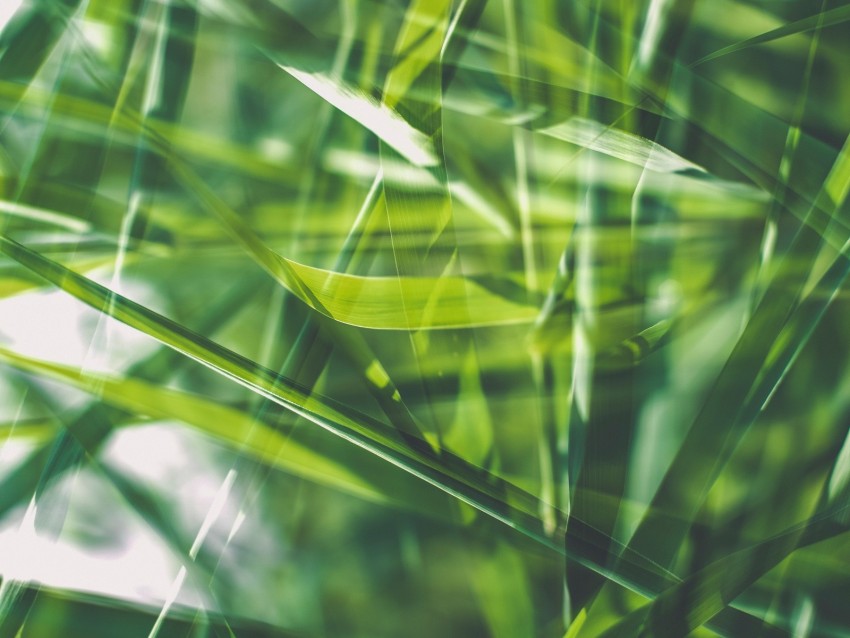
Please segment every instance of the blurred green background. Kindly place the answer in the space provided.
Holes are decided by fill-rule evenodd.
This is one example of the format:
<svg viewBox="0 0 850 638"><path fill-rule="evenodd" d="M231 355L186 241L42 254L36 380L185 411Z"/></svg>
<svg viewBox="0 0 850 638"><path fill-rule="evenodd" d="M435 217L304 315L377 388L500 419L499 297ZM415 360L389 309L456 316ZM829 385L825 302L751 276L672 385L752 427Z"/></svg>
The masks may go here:
<svg viewBox="0 0 850 638"><path fill-rule="evenodd" d="M850 271L850 3L825 0L4 0L0 16L0 638L177 636L524 637L652 636L835 637L850 635L850 386L847 276Z"/></svg>

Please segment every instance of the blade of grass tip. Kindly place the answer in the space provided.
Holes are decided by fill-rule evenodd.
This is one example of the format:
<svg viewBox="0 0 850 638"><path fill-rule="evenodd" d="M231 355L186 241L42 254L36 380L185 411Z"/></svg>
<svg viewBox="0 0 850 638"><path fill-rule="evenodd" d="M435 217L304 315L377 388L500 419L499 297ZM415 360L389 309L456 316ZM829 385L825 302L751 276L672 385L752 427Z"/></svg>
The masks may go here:
<svg viewBox="0 0 850 638"><path fill-rule="evenodd" d="M264 54L284 70L293 75L327 102L351 117L393 148L415 166L425 169L423 176L429 175L441 185L446 181L443 159L438 160L437 153L425 132L410 125L399 115L394 124L381 114L375 111L375 101L368 94L321 70L316 70L313 65L297 62L292 54L263 50ZM502 233L511 236L513 231L508 222L499 215L473 185L471 181L452 180L449 184L452 194ZM443 48L445 55L460 55L462 47L447 46L446 39ZM471 21L474 17L477 4L470 4L464 21ZM378 108L396 113L385 100ZM450 73L443 80L447 87L455 76ZM433 96L428 91L421 91L427 103ZM425 155L414 149L418 145L424 149ZM453 61L448 61L447 68L454 69Z"/></svg>
<svg viewBox="0 0 850 638"><path fill-rule="evenodd" d="M577 117L572 117L567 121L539 130L541 134L561 140L632 163L645 169L660 172L680 172L695 171L701 173L707 173L704 168L689 161L658 143L615 127L613 123L607 127L592 119ZM630 109L622 116L624 120L635 111Z"/></svg>
<svg viewBox="0 0 850 638"><path fill-rule="evenodd" d="M627 106L620 102L614 102L616 108L626 107L623 111L617 114L608 125L603 125L595 120L577 117L571 114L568 119L546 127L538 127L542 134L580 146L579 150L570 157L551 178L548 184L549 189L557 182L576 161L585 159L588 149L624 160L643 167L654 145L651 141L616 130L617 126L626 121L640 106L649 101L645 99L634 106ZM589 104L604 100L590 92L589 87L581 96L577 103L576 111L585 113L589 112ZM678 167L687 169L687 161L672 152L673 161L657 163L658 170L673 171ZM577 121L584 122L595 129L594 133L588 134L575 125Z"/></svg>
<svg viewBox="0 0 850 638"><path fill-rule="evenodd" d="M535 624L534 611L532 607L533 595L526 568L516 549L504 542L496 542L492 548L471 553L470 579L492 638L512 638L537 635Z"/></svg>
<svg viewBox="0 0 850 638"><path fill-rule="evenodd" d="M314 393L308 393L295 384L127 299L117 297L115 318L153 337L174 349L232 380L264 396L296 414L393 464L490 516L547 548L560 553L564 549L545 534L535 512L539 506L538 499L485 471L471 467L460 458L444 452L439 462L397 444L387 427L365 415L335 403ZM0 250L89 305L98 308L111 293L101 286L82 277L6 238L0 238ZM579 553L572 552L573 559L592 569L602 570L607 576L630 588L647 591L642 582L647 580L647 570L654 571L657 567L634 553L627 556L626 563L631 571L626 577L599 566ZM612 543L612 539L585 525L580 532L584 544Z"/></svg>
<svg viewBox="0 0 850 638"><path fill-rule="evenodd" d="M334 107L361 124L397 151L415 166L426 167L435 165L438 161L432 144L427 136L410 125L405 119L389 106L356 89L319 72L311 73L286 64L278 63L279 67Z"/></svg>
<svg viewBox="0 0 850 638"><path fill-rule="evenodd" d="M478 358L474 347L471 343L459 366L458 375L458 387L454 420L445 433L443 439L448 449L461 456L474 466L490 467L494 451L494 426L489 406L481 385L480 368Z"/></svg>

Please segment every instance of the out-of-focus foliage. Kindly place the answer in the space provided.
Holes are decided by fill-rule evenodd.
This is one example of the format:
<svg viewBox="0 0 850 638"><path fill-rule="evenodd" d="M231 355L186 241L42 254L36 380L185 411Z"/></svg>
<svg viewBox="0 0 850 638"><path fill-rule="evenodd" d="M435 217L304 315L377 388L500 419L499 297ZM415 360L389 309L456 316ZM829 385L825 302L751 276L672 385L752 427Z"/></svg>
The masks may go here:
<svg viewBox="0 0 850 638"><path fill-rule="evenodd" d="M128 636L588 637L599 636L845 636L850 634L850 383L847 276L850 271L850 4L835 0L6 0L0 11L0 638Z"/></svg>

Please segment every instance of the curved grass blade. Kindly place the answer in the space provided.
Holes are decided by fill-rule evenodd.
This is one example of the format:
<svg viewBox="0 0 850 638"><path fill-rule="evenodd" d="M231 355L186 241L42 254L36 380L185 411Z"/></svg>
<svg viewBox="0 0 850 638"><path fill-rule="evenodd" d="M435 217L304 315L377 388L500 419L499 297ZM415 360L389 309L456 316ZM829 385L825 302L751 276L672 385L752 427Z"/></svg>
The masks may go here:
<svg viewBox="0 0 850 638"><path fill-rule="evenodd" d="M687 160L659 144L637 135L612 127L604 127L598 122L586 118L574 117L562 123L541 129L539 133L561 140L635 164L649 170L664 172L695 171L704 173L705 169Z"/></svg>
<svg viewBox="0 0 850 638"><path fill-rule="evenodd" d="M88 305L99 309L114 295L115 302L113 317L153 337L162 343L340 437L391 463L479 510L555 552L563 552L562 545L544 533L537 515L540 506L536 498L446 452L439 461L410 449L385 425L321 396L306 391L298 385L123 297L49 260L6 238L0 238L0 250ZM616 542L594 529L577 521L572 531L575 549L571 551L571 558L634 590L647 593L652 591L642 584L653 581L647 575L658 572L659 566L622 547L624 560L615 572L587 559L581 548Z"/></svg>
<svg viewBox="0 0 850 638"><path fill-rule="evenodd" d="M266 246L246 225L243 220L212 192L202 180L185 166L172 161L171 165L186 186L206 204L270 274L308 305L331 319L357 326L376 329L415 330L515 323L531 320L536 314L535 308L514 303L480 286L468 278L457 276L430 277L409 275L397 277L371 277L354 275L308 266L283 257Z"/></svg>
<svg viewBox="0 0 850 638"><path fill-rule="evenodd" d="M400 401L398 390L375 358L365 351L359 358L362 362L371 361L365 371L366 379L374 379L377 373L380 382L367 384L390 419L414 447L421 447L423 437L431 444L431 451L438 452L439 446L436 437L423 434L421 428ZM312 387L333 348L331 341L320 333L319 323L311 316L302 329L284 365L283 374ZM386 204L383 189L383 173L379 169L372 186L336 260L333 271L344 272L348 270L360 244L364 240L372 219L377 213L382 213ZM478 19L484 4L476 0L469 9L464 5L458 9L454 22L461 20L466 27ZM337 342L344 341L346 354L350 354L351 349L368 351L361 342L351 344L352 340L326 324L327 330L337 337ZM463 49L463 44L459 45L449 37L447 41L451 48L450 57L455 60ZM341 69L336 55L332 74L336 77L341 76ZM353 34L348 29L340 45L349 46ZM442 78L445 86L451 82L451 75ZM343 11L353 9L345 3Z"/></svg>
<svg viewBox="0 0 850 638"><path fill-rule="evenodd" d="M488 485L470 486L447 467L445 476L433 460L422 458L402 445L396 436L383 425L364 415L346 416L351 411L311 392L291 381L273 373L159 315L84 278L6 238L0 238L0 250L12 257L85 303L99 309L115 294L114 318L146 333L168 346L260 394L285 408L362 447L457 496L470 489L482 499L478 506L513 526L517 525L500 512L505 506ZM551 542L533 531L533 525L527 531L547 545ZM444 462L463 465L459 459L451 460L447 458ZM471 470L476 475L480 470Z"/></svg>
<svg viewBox="0 0 850 638"><path fill-rule="evenodd" d="M507 506L503 496L494 496L504 488L499 487L495 493L484 484L470 490L468 486L471 479L455 479L450 471L436 470L433 461L409 461L410 451L399 452L391 437L382 440L386 447L371 442L372 431L365 431L334 413L335 408L331 404L329 412L324 406L321 414L308 415L313 420L387 459L468 502L557 551L559 545L549 542L539 529L534 512L538 509L534 501L505 485L509 499ZM306 392L296 390L281 397L278 377L234 355L127 300L117 297L116 318L139 328L170 346L268 396L274 396L281 405L305 414L297 405L306 401L312 409L315 405L312 400L322 401L320 397L305 398ZM28 266L96 308L101 306L110 295L104 289L4 238L1 244L5 253L14 255ZM627 582L641 590L645 570L653 571L656 567L638 557L633 557L634 564L627 576L611 575L617 581ZM599 533L591 528L574 528L571 533L586 543L597 537ZM344 421L343 426L325 421L325 415ZM448 456L442 460L451 467L461 461ZM580 549L576 554L576 560L584 562ZM360 415L355 420L370 422ZM503 514L506 508L512 514Z"/></svg>

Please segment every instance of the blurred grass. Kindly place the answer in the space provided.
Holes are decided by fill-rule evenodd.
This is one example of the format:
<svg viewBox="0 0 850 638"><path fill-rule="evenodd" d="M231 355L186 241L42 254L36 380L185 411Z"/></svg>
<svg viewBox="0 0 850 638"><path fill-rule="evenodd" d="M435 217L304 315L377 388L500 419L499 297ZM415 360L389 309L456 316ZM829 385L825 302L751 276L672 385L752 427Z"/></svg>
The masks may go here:
<svg viewBox="0 0 850 638"><path fill-rule="evenodd" d="M767 2L752 0L411 0L26 0L4 4L0 19L0 537L0 637L85 636L806 636L848 636L848 408L850 192L850 5L839 0ZM152 587L131 571L95 587L98 566L73 569L75 551L95 566L123 554L156 565L168 586ZM163 556L134 554L143 537Z"/></svg>

